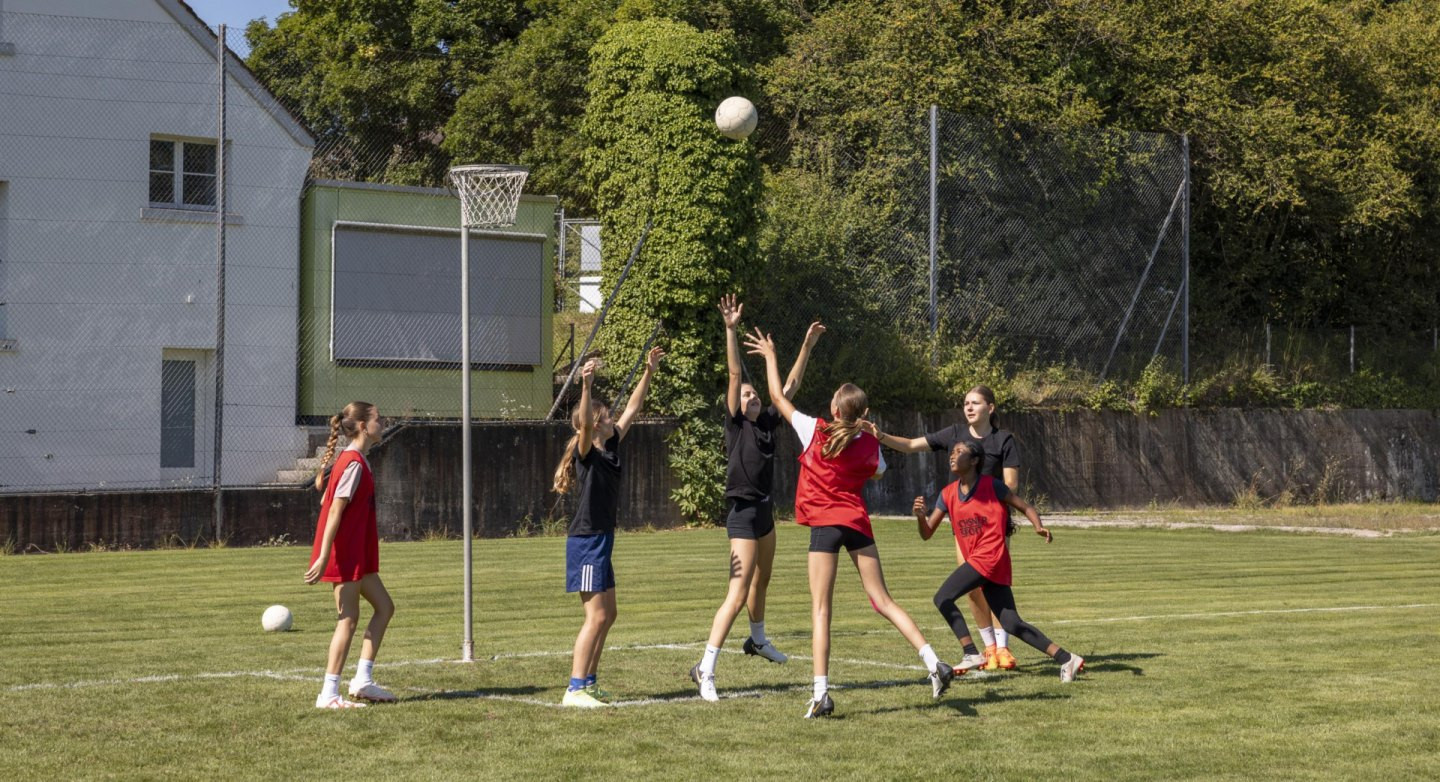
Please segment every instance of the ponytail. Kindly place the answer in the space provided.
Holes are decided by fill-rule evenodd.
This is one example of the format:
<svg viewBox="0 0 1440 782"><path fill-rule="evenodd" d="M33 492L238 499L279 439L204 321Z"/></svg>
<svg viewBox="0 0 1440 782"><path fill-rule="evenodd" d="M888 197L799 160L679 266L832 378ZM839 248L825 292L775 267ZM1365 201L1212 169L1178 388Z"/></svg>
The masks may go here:
<svg viewBox="0 0 1440 782"><path fill-rule="evenodd" d="M574 459L578 451L579 432L570 437L566 444L563 457L555 471L552 490L560 494L568 494L573 487L575 471L574 464Z"/></svg>
<svg viewBox="0 0 1440 782"><path fill-rule="evenodd" d="M822 456L827 459L832 459L839 455L853 440L860 429L860 420L868 409L868 401L865 392L853 384L845 383L836 392L832 400L832 406L835 411L835 420L827 424L824 429L827 439L822 448Z"/></svg>
<svg viewBox="0 0 1440 782"><path fill-rule="evenodd" d="M348 439L352 439L358 435L362 427L370 420L373 410L373 404L361 401L353 401L338 414L331 417L329 422L330 431L325 451L321 459L313 485L317 491L324 491L328 470L342 431Z"/></svg>
<svg viewBox="0 0 1440 782"><path fill-rule="evenodd" d="M584 423L581 417L583 412L578 403L572 411L571 421L574 432L566 443L563 456L554 473L552 490L562 495L570 492L574 484L575 471L574 462L579 450L579 433ZM608 409L608 405L598 400L592 400L589 413L592 421L604 410Z"/></svg>

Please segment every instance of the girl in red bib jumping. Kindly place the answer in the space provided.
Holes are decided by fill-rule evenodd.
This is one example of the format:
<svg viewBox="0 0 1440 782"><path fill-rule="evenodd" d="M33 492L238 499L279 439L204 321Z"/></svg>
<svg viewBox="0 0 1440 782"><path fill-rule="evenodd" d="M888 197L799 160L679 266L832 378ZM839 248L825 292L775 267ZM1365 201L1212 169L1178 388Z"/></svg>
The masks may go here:
<svg viewBox="0 0 1440 782"><path fill-rule="evenodd" d="M374 682L372 673L376 655L395 606L379 577L378 536L374 478L364 454L378 441L383 428L377 408L367 402L354 401L330 420L330 436L314 486L325 491L310 562L303 581L308 584L331 582L338 618L329 648L325 680L315 707L331 709L363 707L361 701L394 702L395 696ZM354 701L346 699L339 694L339 681L359 619L359 600L362 596L372 605L372 617L364 633L358 669L347 690ZM327 482L325 473L342 433L350 442L335 460Z"/></svg>
<svg viewBox="0 0 1440 782"><path fill-rule="evenodd" d="M1069 683L1083 670L1084 658L1064 650L1019 616L1011 589L1011 563L1005 538L1010 508L1024 514L1038 535L1050 542L1054 536L1042 525L1039 515L1030 504L1008 490L1005 484L979 472L984 454L982 444L972 441L960 441L950 451L950 468L957 480L943 488L935 508L927 513L924 497L916 497L913 507L921 537L928 540L948 514L965 563L957 568L934 595L934 603L962 645L967 656L977 653L975 645L956 600L977 588L981 589L991 610L1007 632L1056 660L1060 665L1060 680Z"/></svg>
<svg viewBox="0 0 1440 782"><path fill-rule="evenodd" d="M919 653L929 671L933 697L938 699L954 677L951 667L940 661L909 615L892 598L887 590L863 493L865 481L879 477L886 468L877 439L860 429L860 421L869 409L864 391L849 383L842 385L831 398L831 422L800 413L784 394L773 340L758 329L745 340L752 354L764 356L771 402L797 433L802 447L795 502L796 522L811 528L808 571L812 602L812 647L814 678L813 694L805 712L806 719L833 714L834 704L828 692L831 608L840 548L845 548L856 566L864 588L876 610L891 622Z"/></svg>

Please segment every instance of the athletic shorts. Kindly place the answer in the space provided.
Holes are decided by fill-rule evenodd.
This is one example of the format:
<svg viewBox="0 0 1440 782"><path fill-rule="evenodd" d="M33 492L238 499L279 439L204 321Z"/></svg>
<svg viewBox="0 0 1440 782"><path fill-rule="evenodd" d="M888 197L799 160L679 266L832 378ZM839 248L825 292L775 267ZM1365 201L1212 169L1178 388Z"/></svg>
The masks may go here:
<svg viewBox="0 0 1440 782"><path fill-rule="evenodd" d="M732 497L726 524L728 538L757 540L774 531L773 501L768 498L761 500L751 500Z"/></svg>
<svg viewBox="0 0 1440 782"><path fill-rule="evenodd" d="M836 525L834 526L811 526L811 539L809 548L810 552L837 553L843 548L852 552L875 545L875 539L849 527Z"/></svg>
<svg viewBox="0 0 1440 782"><path fill-rule="evenodd" d="M603 592L615 587L616 582L612 564L612 558L615 532L611 531L592 535L568 537L566 545L566 592Z"/></svg>

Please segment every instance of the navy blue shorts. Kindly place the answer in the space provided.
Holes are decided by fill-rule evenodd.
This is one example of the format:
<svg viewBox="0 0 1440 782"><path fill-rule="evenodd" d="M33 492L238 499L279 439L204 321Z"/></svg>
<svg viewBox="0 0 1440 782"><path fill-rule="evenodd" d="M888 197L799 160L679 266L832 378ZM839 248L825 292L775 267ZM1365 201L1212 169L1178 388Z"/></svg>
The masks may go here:
<svg viewBox="0 0 1440 782"><path fill-rule="evenodd" d="M615 587L615 577L612 562L615 535L614 530L592 535L568 537L566 547L566 592L604 592Z"/></svg>

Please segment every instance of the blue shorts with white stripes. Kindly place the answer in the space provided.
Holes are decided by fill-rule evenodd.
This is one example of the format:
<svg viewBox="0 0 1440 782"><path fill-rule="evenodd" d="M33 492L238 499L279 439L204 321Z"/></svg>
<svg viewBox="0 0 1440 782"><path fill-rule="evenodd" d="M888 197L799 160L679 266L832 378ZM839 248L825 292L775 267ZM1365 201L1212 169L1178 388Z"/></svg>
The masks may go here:
<svg viewBox="0 0 1440 782"><path fill-rule="evenodd" d="M615 587L615 576L611 561L613 552L615 534L613 530L604 533L568 537L566 547L566 592L603 592Z"/></svg>

